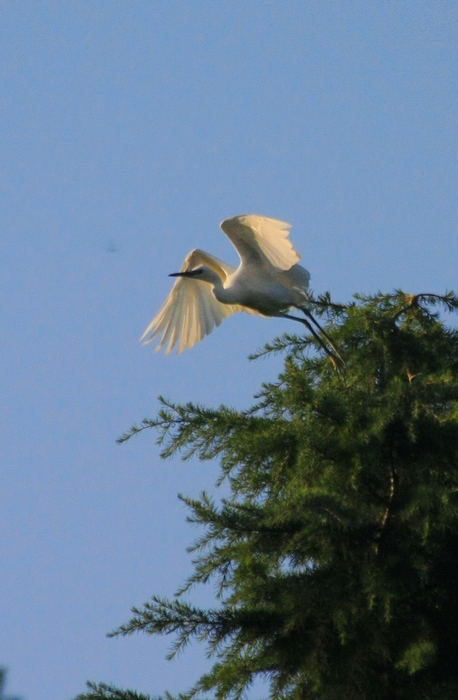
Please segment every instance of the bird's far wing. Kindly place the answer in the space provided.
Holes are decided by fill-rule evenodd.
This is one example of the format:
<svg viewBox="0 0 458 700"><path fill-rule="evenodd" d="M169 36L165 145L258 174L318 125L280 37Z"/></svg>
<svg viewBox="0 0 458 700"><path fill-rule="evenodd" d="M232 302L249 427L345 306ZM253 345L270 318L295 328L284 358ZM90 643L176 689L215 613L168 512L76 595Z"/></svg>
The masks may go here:
<svg viewBox="0 0 458 700"><path fill-rule="evenodd" d="M285 270L291 268L301 258L288 239L289 231L291 225L285 222L270 218L256 215L242 215L224 220L221 224L221 228L231 241L237 250L243 263L264 256L275 267Z"/></svg>
<svg viewBox="0 0 458 700"><path fill-rule="evenodd" d="M169 295L163 305L146 330L140 340L147 344L160 336L160 341L155 351L163 349L166 355L178 344L177 353L181 352L186 348L190 348L213 330L214 327L220 325L224 318L238 311L246 310L240 306L223 304L217 301L212 293L211 285L206 282L192 278L178 277ZM186 258L179 272L191 270L201 265L207 265L216 271L224 281L228 275L235 271L235 268L200 250L193 250Z"/></svg>

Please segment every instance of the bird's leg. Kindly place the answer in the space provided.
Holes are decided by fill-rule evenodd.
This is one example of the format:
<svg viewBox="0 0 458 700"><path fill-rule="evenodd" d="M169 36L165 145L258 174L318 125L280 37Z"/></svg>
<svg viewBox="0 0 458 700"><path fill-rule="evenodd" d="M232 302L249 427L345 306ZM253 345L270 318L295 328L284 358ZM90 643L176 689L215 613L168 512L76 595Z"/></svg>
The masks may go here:
<svg viewBox="0 0 458 700"><path fill-rule="evenodd" d="M344 361L338 348L329 336L309 311L304 307L297 307L313 322L322 334L326 339L332 349L343 365Z"/></svg>
<svg viewBox="0 0 458 700"><path fill-rule="evenodd" d="M342 358L338 352L335 354L329 349L324 341L320 337L316 332L310 323L305 319L288 314L284 313L278 313L277 316L280 317L298 321L307 327L307 328L313 336L318 342L326 353L331 359L336 369L341 364L345 364ZM329 344L334 348L333 342Z"/></svg>

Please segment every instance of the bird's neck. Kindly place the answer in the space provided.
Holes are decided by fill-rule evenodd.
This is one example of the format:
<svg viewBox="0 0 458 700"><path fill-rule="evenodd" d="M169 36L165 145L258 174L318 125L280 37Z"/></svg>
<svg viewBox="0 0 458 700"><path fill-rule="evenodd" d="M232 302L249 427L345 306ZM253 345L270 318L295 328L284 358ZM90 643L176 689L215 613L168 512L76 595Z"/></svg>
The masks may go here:
<svg viewBox="0 0 458 700"><path fill-rule="evenodd" d="M219 276L215 274L215 279L211 282L213 294L217 300L223 303L230 303L228 300L228 296L229 290L224 287L222 282Z"/></svg>
<svg viewBox="0 0 458 700"><path fill-rule="evenodd" d="M211 284L213 294L216 299L221 303L229 304L234 303L232 296L232 289L224 287L223 283L219 275L214 273L211 278L206 280Z"/></svg>

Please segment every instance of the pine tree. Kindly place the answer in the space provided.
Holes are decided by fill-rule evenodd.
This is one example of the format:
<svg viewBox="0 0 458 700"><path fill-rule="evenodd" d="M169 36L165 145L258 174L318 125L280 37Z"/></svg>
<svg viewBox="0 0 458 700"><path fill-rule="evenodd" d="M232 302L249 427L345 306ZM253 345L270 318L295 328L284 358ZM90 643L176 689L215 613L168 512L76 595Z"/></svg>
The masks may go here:
<svg viewBox="0 0 458 700"><path fill-rule="evenodd" d="M314 306L346 362L338 368L312 339L286 335L257 355L284 352L284 369L276 382L262 387L255 406L244 412L223 407L213 410L189 403L183 406L164 401L158 417L131 429L121 441L147 428L157 429L164 459L176 454L219 460L222 480L230 482L230 496L218 503L204 492L198 500L182 497L189 508L189 520L200 525L202 534L193 547L194 573L171 601L155 597L141 608L133 608L134 617L112 635L128 635L137 632L175 635L170 657L194 638L206 644L214 664L179 700L197 697L235 700L248 697L250 685L257 676L266 679L272 700L405 700L458 698L458 332L441 322L436 309L457 310L457 296L410 295L398 293L357 298L351 305L334 305L328 296L318 298ZM192 585L216 583L219 603L212 609L197 609L182 597ZM79 699L148 700L145 696L94 683Z"/></svg>

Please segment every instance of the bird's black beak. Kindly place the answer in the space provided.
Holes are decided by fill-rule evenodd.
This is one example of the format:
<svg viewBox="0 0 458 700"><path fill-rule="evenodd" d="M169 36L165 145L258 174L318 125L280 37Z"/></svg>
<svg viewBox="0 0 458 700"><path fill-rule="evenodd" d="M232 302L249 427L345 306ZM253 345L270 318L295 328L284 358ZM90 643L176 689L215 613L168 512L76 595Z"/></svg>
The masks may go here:
<svg viewBox="0 0 458 700"><path fill-rule="evenodd" d="M167 276L173 277L182 276L192 276L192 271L183 271L185 272L172 273Z"/></svg>

